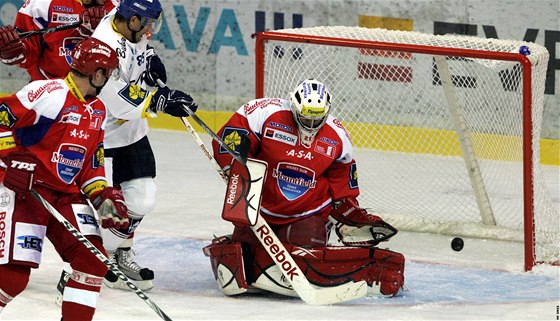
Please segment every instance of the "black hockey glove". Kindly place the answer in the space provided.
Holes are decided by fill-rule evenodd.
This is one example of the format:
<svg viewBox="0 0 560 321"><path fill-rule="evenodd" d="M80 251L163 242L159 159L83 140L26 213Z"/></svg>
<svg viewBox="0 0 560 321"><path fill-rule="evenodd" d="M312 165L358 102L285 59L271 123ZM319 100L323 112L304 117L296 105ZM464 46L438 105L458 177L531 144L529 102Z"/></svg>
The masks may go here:
<svg viewBox="0 0 560 321"><path fill-rule="evenodd" d="M198 106L193 100L191 96L181 91L177 90L171 90L166 87L164 87L157 90L157 91L152 98L149 108L154 112L162 112L169 115L177 117L186 117L190 115L183 108L188 108L194 112L197 110Z"/></svg>
<svg viewBox="0 0 560 321"><path fill-rule="evenodd" d="M153 87L158 87L157 79L159 79L164 83L168 82L167 81L166 69L160 58L156 55L152 55L147 58L147 63L146 70L144 74L144 80L147 85Z"/></svg>

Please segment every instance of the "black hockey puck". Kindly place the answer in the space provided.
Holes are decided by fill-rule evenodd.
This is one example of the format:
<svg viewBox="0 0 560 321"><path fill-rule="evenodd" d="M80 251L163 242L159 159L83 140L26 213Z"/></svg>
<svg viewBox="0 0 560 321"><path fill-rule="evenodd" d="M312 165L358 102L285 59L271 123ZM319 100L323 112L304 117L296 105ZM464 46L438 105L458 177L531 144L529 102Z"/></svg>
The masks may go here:
<svg viewBox="0 0 560 321"><path fill-rule="evenodd" d="M456 237L452 240L451 244L451 248L455 251L460 251L462 250L464 246L464 242L462 238Z"/></svg>

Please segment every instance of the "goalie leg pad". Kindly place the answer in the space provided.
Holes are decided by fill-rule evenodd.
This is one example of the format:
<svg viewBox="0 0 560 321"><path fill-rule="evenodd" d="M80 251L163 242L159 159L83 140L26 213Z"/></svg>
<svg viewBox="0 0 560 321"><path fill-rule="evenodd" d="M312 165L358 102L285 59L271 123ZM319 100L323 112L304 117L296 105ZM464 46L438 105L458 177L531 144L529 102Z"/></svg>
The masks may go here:
<svg viewBox="0 0 560 321"><path fill-rule="evenodd" d="M255 288L283 295L298 297L297 293L293 289L291 283L286 279L282 272L260 243L251 229L247 227L236 227L233 232L232 239L241 242L250 248L251 258L246 259L247 282L252 286L249 289ZM325 247L328 237L328 227L330 224L327 219L318 215L314 215L287 225L277 226L273 227L274 231L287 249L290 245L297 245L309 247ZM244 255L249 252L244 250ZM286 255L280 253L277 255Z"/></svg>
<svg viewBox="0 0 560 321"><path fill-rule="evenodd" d="M203 248L204 254L210 258L214 275L221 291L226 295L230 296L240 294L247 292L249 286L246 280L243 258L242 244L231 240L230 236L223 236L213 240L213 243Z"/></svg>
<svg viewBox="0 0 560 321"><path fill-rule="evenodd" d="M253 231L247 227L236 227L233 232L232 239L236 242L240 242L244 245L243 249L243 253L245 257L246 279L250 285L249 290L251 293L255 289L263 290L289 296L298 296L292 289L291 285L268 254L256 237Z"/></svg>
<svg viewBox="0 0 560 321"><path fill-rule="evenodd" d="M384 295L393 296L399 293L399 291L404 287L404 271L405 259L403 255L389 250L379 249L374 249L374 258L375 262L372 266L372 269L369 274L371 278L372 285L368 291L372 294L379 293ZM366 280L369 285L370 280ZM378 290L374 290L377 286Z"/></svg>
<svg viewBox="0 0 560 321"><path fill-rule="evenodd" d="M259 289L264 290L283 295L297 297L299 296L293 289L291 284L285 277L280 269L271 258L264 248L262 246L256 249L254 264L255 281L250 285Z"/></svg>
<svg viewBox="0 0 560 321"><path fill-rule="evenodd" d="M345 247L330 247L309 249L298 247L292 247L290 251L294 259L310 282L319 286L334 286L352 281L358 281L365 280L368 285L368 293L372 295L393 296L397 294L404 285L404 264L405 260L402 254L386 250L375 248Z"/></svg>

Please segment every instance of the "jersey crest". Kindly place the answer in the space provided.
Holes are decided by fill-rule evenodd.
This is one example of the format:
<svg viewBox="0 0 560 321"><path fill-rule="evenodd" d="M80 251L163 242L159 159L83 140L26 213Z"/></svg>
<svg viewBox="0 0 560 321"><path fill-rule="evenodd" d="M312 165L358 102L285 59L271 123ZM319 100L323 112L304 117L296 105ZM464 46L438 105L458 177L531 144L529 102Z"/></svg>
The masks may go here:
<svg viewBox="0 0 560 321"><path fill-rule="evenodd" d="M241 135L249 136L249 131L245 129L231 127L227 127L223 129L222 137L221 137L228 147L237 152L239 152L238 148L241 143ZM219 151L221 155L229 152L225 149L221 145Z"/></svg>
<svg viewBox="0 0 560 321"><path fill-rule="evenodd" d="M315 187L316 183L314 170L295 164L283 162L279 162L277 166L273 171L272 176L276 179L278 187L283 195L288 200L292 201L302 196L310 189Z"/></svg>
<svg viewBox="0 0 560 321"><path fill-rule="evenodd" d="M356 163L353 163L350 168L350 176L349 185L350 189L355 189L359 187L358 184L358 179L357 168Z"/></svg>
<svg viewBox="0 0 560 321"><path fill-rule="evenodd" d="M125 100L135 107L139 106L144 100L145 99L148 92L140 87L140 86L132 84L130 84L125 87L119 91L119 95Z"/></svg>
<svg viewBox="0 0 560 321"><path fill-rule="evenodd" d="M60 179L69 184L72 183L75 178L79 173L83 166L85 156L87 149L81 146L72 144L61 144L59 148L58 152L53 152L51 160L52 162L56 163L57 173Z"/></svg>
<svg viewBox="0 0 560 321"><path fill-rule="evenodd" d="M97 168L101 166L104 167L104 147L103 143L100 143L98 146L96 151L93 156L92 164L92 168Z"/></svg>
<svg viewBox="0 0 560 321"><path fill-rule="evenodd" d="M0 126L3 126L8 128L12 128L17 118L6 104L2 103L1 105L0 103Z"/></svg>

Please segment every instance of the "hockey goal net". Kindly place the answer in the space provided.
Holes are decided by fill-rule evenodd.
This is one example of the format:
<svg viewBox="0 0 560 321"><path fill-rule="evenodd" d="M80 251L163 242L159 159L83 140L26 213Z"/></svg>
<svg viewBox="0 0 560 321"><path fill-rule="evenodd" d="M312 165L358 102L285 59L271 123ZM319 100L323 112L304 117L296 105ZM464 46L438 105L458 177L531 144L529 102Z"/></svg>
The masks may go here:
<svg viewBox="0 0 560 321"><path fill-rule="evenodd" d="M560 230L558 205L553 203L542 174L539 151L545 77L548 53L544 47L531 43L450 35L439 36L412 32L354 27L333 26L271 31L257 34L256 55L256 97L288 97L288 93L305 78L314 78L327 84L332 94L333 115L343 122L353 141L360 182L360 204L378 214L400 229L408 230L525 242L525 269L529 270L540 262L555 263L559 261Z"/></svg>

